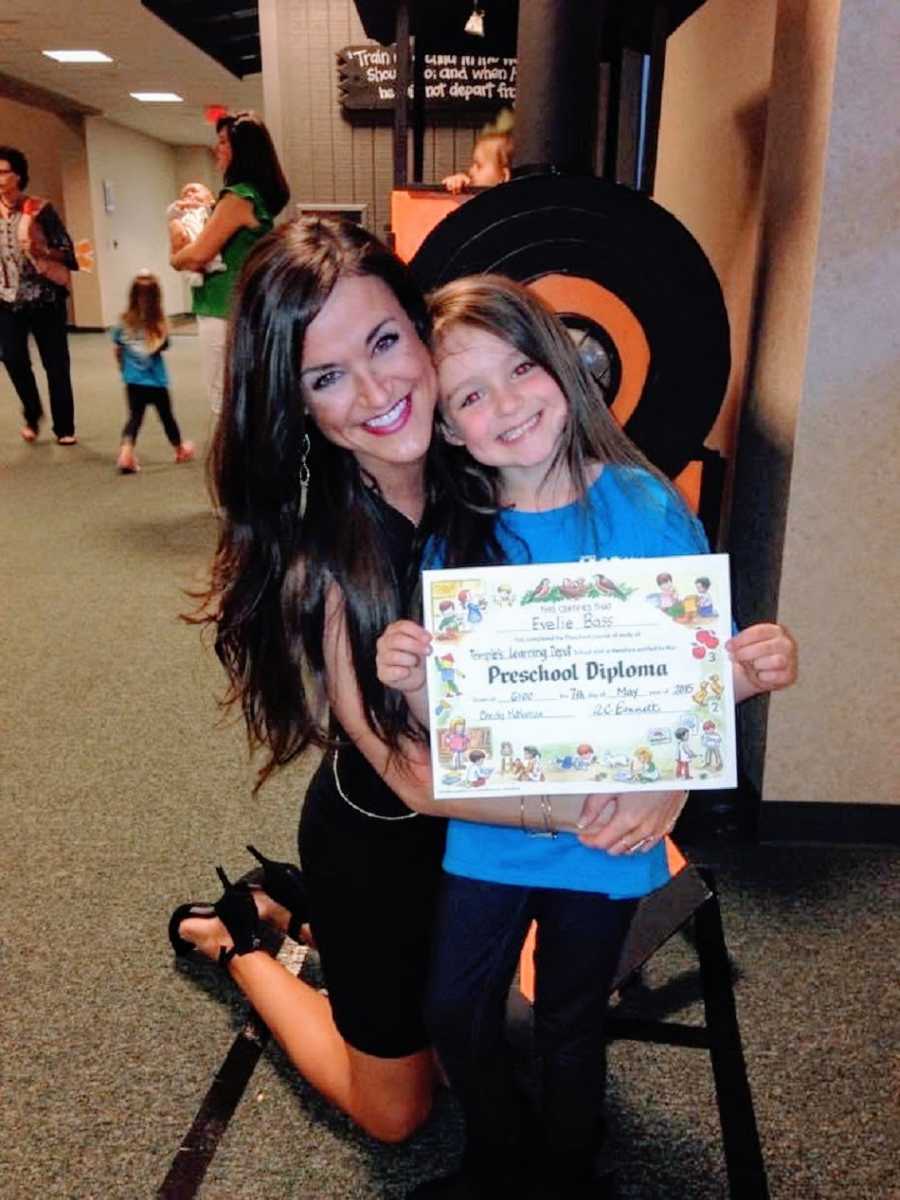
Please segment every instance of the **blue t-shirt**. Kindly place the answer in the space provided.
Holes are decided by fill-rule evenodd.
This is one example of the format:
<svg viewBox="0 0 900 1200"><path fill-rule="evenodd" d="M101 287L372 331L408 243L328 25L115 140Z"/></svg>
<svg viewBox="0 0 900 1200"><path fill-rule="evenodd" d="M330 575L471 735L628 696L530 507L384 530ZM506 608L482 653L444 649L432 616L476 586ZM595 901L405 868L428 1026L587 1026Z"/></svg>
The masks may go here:
<svg viewBox="0 0 900 1200"><path fill-rule="evenodd" d="M124 382L140 386L168 388L168 374L161 352L169 346L168 339L152 353L148 352L144 335L131 332L121 325L117 325L112 329L111 334L114 343L122 349L121 371Z"/></svg>
<svg viewBox="0 0 900 1200"><path fill-rule="evenodd" d="M498 520L498 539L510 563L575 561L585 554L600 557L643 557L708 553L709 547L701 526L679 499L645 470L606 465L590 489L588 510L576 503L543 513L505 511ZM486 881L532 887L601 892L616 898L639 897L666 883L669 877L664 843L643 854L614 856L584 847L573 833L561 833L554 839L528 835L518 828L450 820L443 868L449 873Z"/></svg>

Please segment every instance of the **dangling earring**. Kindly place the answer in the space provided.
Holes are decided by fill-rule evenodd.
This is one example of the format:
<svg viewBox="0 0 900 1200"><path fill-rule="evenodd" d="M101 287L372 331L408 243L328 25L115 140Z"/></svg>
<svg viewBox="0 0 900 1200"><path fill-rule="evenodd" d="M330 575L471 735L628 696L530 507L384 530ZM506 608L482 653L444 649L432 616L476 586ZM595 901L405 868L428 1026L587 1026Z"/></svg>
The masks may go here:
<svg viewBox="0 0 900 1200"><path fill-rule="evenodd" d="M299 471L300 494L299 507L299 513L301 518L305 516L308 489L311 475L308 460L310 449L310 439L307 432L303 436L301 460Z"/></svg>

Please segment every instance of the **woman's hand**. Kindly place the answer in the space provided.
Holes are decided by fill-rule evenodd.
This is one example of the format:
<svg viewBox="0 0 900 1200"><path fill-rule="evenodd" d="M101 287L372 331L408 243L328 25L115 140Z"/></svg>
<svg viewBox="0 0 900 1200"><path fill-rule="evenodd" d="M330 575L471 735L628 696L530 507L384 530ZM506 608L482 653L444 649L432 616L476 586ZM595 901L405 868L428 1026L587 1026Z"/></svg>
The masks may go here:
<svg viewBox="0 0 900 1200"><path fill-rule="evenodd" d="M614 794L591 794L586 797L578 824L578 836L582 844L590 848L606 850L612 856L649 851L672 830L686 802L688 792L630 792Z"/></svg>
<svg viewBox="0 0 900 1200"><path fill-rule="evenodd" d="M733 663L735 700L739 702L753 695L782 689L792 685L798 677L798 649L796 641L787 628L779 624L761 623L749 627L727 641L724 648L729 654Z"/></svg>
<svg viewBox="0 0 900 1200"><path fill-rule="evenodd" d="M424 628L409 620L401 620L390 624L376 642L376 668L378 679L383 685L405 693L422 691L426 682L426 660L431 651L432 635Z"/></svg>

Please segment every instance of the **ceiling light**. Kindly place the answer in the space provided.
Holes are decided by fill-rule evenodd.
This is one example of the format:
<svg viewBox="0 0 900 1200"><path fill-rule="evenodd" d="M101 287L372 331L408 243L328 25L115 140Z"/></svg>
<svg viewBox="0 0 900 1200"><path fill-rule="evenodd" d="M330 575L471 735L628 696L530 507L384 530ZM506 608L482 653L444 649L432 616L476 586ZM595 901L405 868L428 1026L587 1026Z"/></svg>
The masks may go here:
<svg viewBox="0 0 900 1200"><path fill-rule="evenodd" d="M175 93L171 92L131 92L130 95L137 100L144 102L166 103L183 102L183 98Z"/></svg>
<svg viewBox="0 0 900 1200"><path fill-rule="evenodd" d="M114 60L98 50L45 50L41 52L46 56L61 63L108 63Z"/></svg>

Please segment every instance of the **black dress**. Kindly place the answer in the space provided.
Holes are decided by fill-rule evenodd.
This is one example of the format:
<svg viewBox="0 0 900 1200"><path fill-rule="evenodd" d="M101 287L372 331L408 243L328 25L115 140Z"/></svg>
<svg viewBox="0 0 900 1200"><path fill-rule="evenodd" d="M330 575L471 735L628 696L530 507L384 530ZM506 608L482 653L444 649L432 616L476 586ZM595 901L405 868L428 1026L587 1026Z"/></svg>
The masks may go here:
<svg viewBox="0 0 900 1200"><path fill-rule="evenodd" d="M443 819L411 813L334 721L330 732L341 742L339 750L326 752L306 794L300 820L297 844L310 895L310 921L319 952L335 1022L342 1036L354 1048L379 1057L392 1058L413 1054L429 1045L421 1014L429 964L431 933L447 824ZM415 529L407 519L384 503L379 503L385 547L399 580L405 577Z"/></svg>

